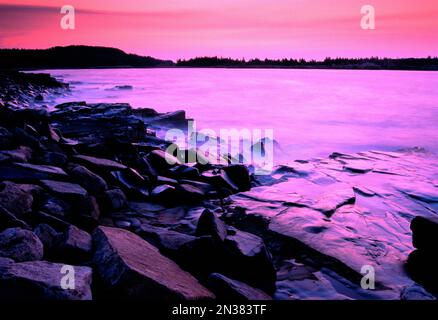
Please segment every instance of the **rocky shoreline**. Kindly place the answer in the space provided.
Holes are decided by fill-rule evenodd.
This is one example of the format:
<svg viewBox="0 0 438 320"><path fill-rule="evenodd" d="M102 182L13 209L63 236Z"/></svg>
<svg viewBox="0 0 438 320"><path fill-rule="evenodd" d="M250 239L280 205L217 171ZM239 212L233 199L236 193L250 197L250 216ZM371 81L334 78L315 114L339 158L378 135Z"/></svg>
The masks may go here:
<svg viewBox="0 0 438 320"><path fill-rule="evenodd" d="M4 76L0 84L0 299L93 299L204 300L215 299L252 300L320 298L338 299L433 299L438 285L429 265L435 255L427 237L435 237L438 196L437 159L419 150L396 153L371 152L354 155L333 154L331 158L296 162L292 166L280 166L269 176L255 176L242 164L219 165L201 162L185 163L196 150L178 150L173 155L165 152L170 143L157 137L152 128L167 125L184 126L188 120L183 111L161 114L152 109L133 109L127 104L92 104L73 102L59 105L51 112L33 101L44 102L44 96L69 88L49 76L16 73ZM363 264L371 264L377 269L375 290L362 290L360 269ZM412 253L410 224L411 219L416 253ZM409 254L408 271L403 271Z"/></svg>

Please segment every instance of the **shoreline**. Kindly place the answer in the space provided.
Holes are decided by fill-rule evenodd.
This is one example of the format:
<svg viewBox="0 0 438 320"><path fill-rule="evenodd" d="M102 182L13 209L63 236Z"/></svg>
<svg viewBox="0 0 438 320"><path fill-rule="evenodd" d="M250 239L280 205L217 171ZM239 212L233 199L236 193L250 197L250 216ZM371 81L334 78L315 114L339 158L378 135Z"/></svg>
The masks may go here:
<svg viewBox="0 0 438 320"><path fill-rule="evenodd" d="M183 162L194 149L171 155L164 152L169 143L156 137L147 127L153 124L184 125L187 120L183 111L160 114L152 109L132 109L128 104L118 103L88 104L84 102L63 103L50 113L43 107L25 108L20 95L13 104L0 102L0 269L7 271L0 278L0 297L8 297L8 286L19 278L26 284L15 288L16 299L27 295L26 288L38 285L35 274L42 275L44 292L36 291L31 299L99 299L103 298L194 299L232 298L247 300L319 298L318 294L335 299L434 299L419 283L430 292L436 292L436 275L425 280L421 276L425 271L421 261L433 261L427 244L411 243L410 225L417 215L424 216L434 225L433 215L438 208L438 181L431 180L438 163L436 158L418 150L403 153L374 151L350 155L335 153L326 159L295 162L290 166L278 166L271 175L258 177L251 174L246 166L239 164L222 165ZM56 282L60 269L65 263L73 265L81 286L76 291L58 290ZM360 287L361 263L378 266L375 291L369 292ZM32 85L33 99L40 94L52 94L50 85L33 86L30 80L17 90L23 94ZM430 235L426 227L414 227L417 237ZM340 282L341 291L329 284L334 279ZM410 273L400 272L407 261ZM386 221L382 216L383 211L392 218ZM30 268L34 274L23 273L24 268ZM168 271L175 276L168 280Z"/></svg>

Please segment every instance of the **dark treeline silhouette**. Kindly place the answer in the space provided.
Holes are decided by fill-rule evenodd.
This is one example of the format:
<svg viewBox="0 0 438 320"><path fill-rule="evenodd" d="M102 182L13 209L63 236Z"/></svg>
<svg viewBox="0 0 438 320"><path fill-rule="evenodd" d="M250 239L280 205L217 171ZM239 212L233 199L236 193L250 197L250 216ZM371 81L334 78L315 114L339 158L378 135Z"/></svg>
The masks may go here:
<svg viewBox="0 0 438 320"><path fill-rule="evenodd" d="M182 67L217 67L240 68L300 68L341 69L366 69L377 70L381 69L396 70L438 70L438 57L416 58L400 58L398 59L373 57L369 58L327 58L321 61L300 59L280 59L276 60L270 59L253 59L249 60L214 57L199 57L187 60L178 60L175 66Z"/></svg>
<svg viewBox="0 0 438 320"><path fill-rule="evenodd" d="M352 59L346 58L327 58L321 61L300 59L280 59L276 60L270 59L254 59L248 60L217 57L199 57L187 60L179 60L175 63L169 60L162 60L147 56L141 56L133 54L128 54L119 49L106 47L82 46L68 46L66 47L55 47L47 49L0 49L0 69L43 69L66 68L99 68L134 67L139 68L162 67L187 67L210 68L216 67L229 68L306 68L311 69L315 68L324 69L378 69L401 70L438 70L438 57L418 58L403 58L397 59L373 57Z"/></svg>
<svg viewBox="0 0 438 320"><path fill-rule="evenodd" d="M55 47L47 49L0 49L0 69L40 69L63 68L87 68L110 67L156 67L171 66L175 64L171 61L166 61L132 54L128 54L119 49L104 47L82 46L68 46L66 47Z"/></svg>

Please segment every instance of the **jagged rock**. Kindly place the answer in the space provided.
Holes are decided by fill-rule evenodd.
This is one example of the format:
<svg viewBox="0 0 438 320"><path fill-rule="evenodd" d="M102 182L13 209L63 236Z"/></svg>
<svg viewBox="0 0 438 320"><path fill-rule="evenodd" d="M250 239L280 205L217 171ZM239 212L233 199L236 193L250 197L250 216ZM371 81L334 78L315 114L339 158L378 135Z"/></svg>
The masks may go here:
<svg viewBox="0 0 438 320"><path fill-rule="evenodd" d="M225 300L241 301L256 300L272 300L272 298L264 292L258 289L252 287L242 282L235 280L229 278L223 275L216 273L214 273L209 276L208 281L209 288L213 291L218 299Z"/></svg>
<svg viewBox="0 0 438 320"><path fill-rule="evenodd" d="M27 163L30 159L32 155L32 150L29 148L24 146L20 146L18 149L5 151L0 151L0 157L2 157L6 160L3 160L3 161L23 163Z"/></svg>
<svg viewBox="0 0 438 320"><path fill-rule="evenodd" d="M87 191L79 185L67 182L63 182L51 180L41 180L41 185L45 188L50 192L62 199L65 199L69 201L80 201L86 199L88 195Z"/></svg>
<svg viewBox="0 0 438 320"><path fill-rule="evenodd" d="M191 179L195 180L199 178L199 171L197 168L186 165L182 164L184 165L180 165L170 168L168 172L169 172L170 176L178 180L182 179L186 179L191 180Z"/></svg>
<svg viewBox="0 0 438 320"><path fill-rule="evenodd" d="M224 242L227 254L230 256L229 261L233 261L233 265L230 265L226 274L236 278L258 288L262 289L268 293L272 293L275 291L276 273L271 256L262 239L256 235L238 230L237 229L235 234L227 236Z"/></svg>
<svg viewBox="0 0 438 320"><path fill-rule="evenodd" d="M38 260L41 260L43 256L43 245L37 236L31 231L19 228L9 228L0 233L0 256L13 259L18 262Z"/></svg>
<svg viewBox="0 0 438 320"><path fill-rule="evenodd" d="M168 184L164 184L154 188L151 193L151 196L157 201L169 201L174 202L175 200L176 193L176 189L174 186L166 185Z"/></svg>
<svg viewBox="0 0 438 320"><path fill-rule="evenodd" d="M218 218L216 216L214 213L207 209L205 209L202 213L198 221L196 232L196 236L202 236L207 235L211 236L216 240L220 241L224 241L227 235L227 229L225 223Z"/></svg>
<svg viewBox="0 0 438 320"><path fill-rule="evenodd" d="M214 170L209 170L203 172L200 177L201 181L205 182L213 186L217 189L225 189L229 190L234 193L238 192L239 190L238 186L236 186L232 180L228 177L228 175L223 172L221 173Z"/></svg>
<svg viewBox="0 0 438 320"><path fill-rule="evenodd" d="M33 218L32 220L37 224L39 223L43 223L47 224L53 228L58 231L63 231L67 228L68 228L70 224L62 219L59 218L46 213L41 211L39 211L32 214Z"/></svg>
<svg viewBox="0 0 438 320"><path fill-rule="evenodd" d="M63 233L56 238L56 243L54 247L55 254L56 260L69 263L78 263L82 262L87 261L91 259L92 253L92 239L91 235L84 231L72 225L70 225Z"/></svg>
<svg viewBox="0 0 438 320"><path fill-rule="evenodd" d="M42 164L59 167L64 167L67 162L68 158L67 157L64 153L59 152L55 152L47 151L49 152L44 152L44 154L39 157L37 161Z"/></svg>
<svg viewBox="0 0 438 320"><path fill-rule="evenodd" d="M152 168L161 173L161 172L165 172L169 169L177 165L181 164L177 158L162 150L154 150L147 155L147 159L150 164Z"/></svg>
<svg viewBox="0 0 438 320"><path fill-rule="evenodd" d="M143 199L149 196L148 188L149 182L145 177L141 176L138 172L131 168L126 169L128 170L120 171L112 171L111 174L115 183L124 191L127 195L137 199Z"/></svg>
<svg viewBox="0 0 438 320"><path fill-rule="evenodd" d="M96 174L92 172L83 166L77 165L72 168L69 172L75 182L79 184L84 188L91 194L99 194L107 190L108 186L105 180Z"/></svg>
<svg viewBox="0 0 438 320"><path fill-rule="evenodd" d="M33 197L29 191L25 190L20 185L7 181L5 181L0 184L0 204L6 209L19 219L23 218L30 214L32 210L33 201Z"/></svg>
<svg viewBox="0 0 438 320"><path fill-rule="evenodd" d="M72 209L70 205L66 202L63 200L56 198L52 197L48 197L43 203L41 207L41 210L53 216L55 216L59 218L64 218L70 214Z"/></svg>
<svg viewBox="0 0 438 320"><path fill-rule="evenodd" d="M0 150L4 150L8 149L13 148L14 144L15 144L13 140L13 134L8 130L6 128L0 127Z"/></svg>
<svg viewBox="0 0 438 320"><path fill-rule="evenodd" d="M71 218L74 224L88 231L93 230L97 226L100 215L100 208L95 197L89 196L83 200L79 201L74 208L72 214Z"/></svg>
<svg viewBox="0 0 438 320"><path fill-rule="evenodd" d="M43 165L37 165L25 163L14 163L10 164L0 164L0 180L25 181L34 181L44 179L66 179L67 175L64 170L60 168L51 166Z"/></svg>
<svg viewBox="0 0 438 320"><path fill-rule="evenodd" d="M437 251L438 235L438 218L432 217L424 218L426 217L418 216L411 221L410 227L412 231L412 242L414 247L418 249L424 250Z"/></svg>
<svg viewBox="0 0 438 320"><path fill-rule="evenodd" d="M436 295L438 294L438 276L436 271L438 267L436 255L436 251L429 251L419 249L421 250L416 250L410 253L407 260L406 269L413 280L425 287L428 291Z"/></svg>
<svg viewBox="0 0 438 320"><path fill-rule="evenodd" d="M44 256L46 259L51 257L55 248L57 239L63 234L57 231L47 224L41 223L43 224L38 224L34 230L34 232L38 237L42 243L44 248Z"/></svg>
<svg viewBox="0 0 438 320"><path fill-rule="evenodd" d="M234 164L236 165L231 165L224 167L221 169L228 177L239 190L240 192L247 191L251 189L251 181L248 169L246 166L239 164Z"/></svg>
<svg viewBox="0 0 438 320"><path fill-rule="evenodd" d="M90 267L74 266L67 266L74 269L75 289L63 289L61 285L63 278L67 273L71 274L70 270L66 270L65 264L60 264L43 261L31 261L33 262L11 263L0 263L0 299L27 300L92 300L92 295L90 286L92 279L92 271Z"/></svg>
<svg viewBox="0 0 438 320"><path fill-rule="evenodd" d="M177 191L177 195L176 200L178 202L187 203L189 204L199 202L203 200L206 196L206 194L200 189L192 185L188 184L181 184L176 187Z"/></svg>
<svg viewBox="0 0 438 320"><path fill-rule="evenodd" d="M103 171L111 171L124 170L128 168L124 165L115 161L107 159L93 157L89 156L82 155L78 155L73 157L74 160L88 167L89 165L90 169L94 169L93 168L100 172Z"/></svg>
<svg viewBox="0 0 438 320"><path fill-rule="evenodd" d="M117 292L125 298L137 298L155 300L175 300L186 299L193 300L214 298L213 294L205 288L190 274L182 270L172 261L160 254L156 248L138 236L126 230L106 227L98 227L93 234L94 245L96 249L93 260L97 271L102 280L104 285L110 287L106 293Z"/></svg>

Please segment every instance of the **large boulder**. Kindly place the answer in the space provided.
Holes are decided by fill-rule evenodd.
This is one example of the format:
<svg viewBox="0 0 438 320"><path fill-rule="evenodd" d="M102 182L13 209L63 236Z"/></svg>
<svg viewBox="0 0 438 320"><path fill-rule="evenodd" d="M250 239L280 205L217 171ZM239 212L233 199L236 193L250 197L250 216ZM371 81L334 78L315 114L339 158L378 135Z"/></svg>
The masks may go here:
<svg viewBox="0 0 438 320"><path fill-rule="evenodd" d="M207 209L205 209L202 213L198 221L196 232L196 236L212 236L216 240L220 241L224 241L227 235L227 229L225 223L218 218L214 213Z"/></svg>
<svg viewBox="0 0 438 320"><path fill-rule="evenodd" d="M23 189L20 185L7 181L0 184L0 203L2 207L6 209L13 214L18 218L23 218L27 216L32 210L33 200L33 196L29 190Z"/></svg>
<svg viewBox="0 0 438 320"><path fill-rule="evenodd" d="M91 259L92 255L92 238L90 234L78 228L71 224L63 233L58 235L55 239L55 244L53 250L53 255L56 260L61 262L74 263L72 264L78 263L85 262Z"/></svg>
<svg viewBox="0 0 438 320"><path fill-rule="evenodd" d="M241 164L233 164L235 165L230 165L223 168L222 169L224 175L225 173L230 180L237 186L240 192L247 191L251 190L251 181L248 169L247 167Z"/></svg>
<svg viewBox="0 0 438 320"><path fill-rule="evenodd" d="M93 238L95 247L94 264L103 284L107 288L106 292L110 295L115 294L125 298L138 298L154 300L177 300L186 299L193 300L214 298L213 294L205 288L192 276L181 269L177 264L160 254L158 249L131 232L121 229L106 227L98 227L93 234Z"/></svg>
<svg viewBox="0 0 438 320"><path fill-rule="evenodd" d="M0 233L0 256L3 257L12 259L15 261L20 262L37 260L41 260L43 256L43 245L37 235L31 231L19 228L9 228Z"/></svg>
<svg viewBox="0 0 438 320"><path fill-rule="evenodd" d="M214 273L209 276L208 281L208 285L211 289L216 295L218 299L225 300L241 301L256 300L272 300L272 298L264 292L258 289L252 287L244 283L227 277L221 274Z"/></svg>
<svg viewBox="0 0 438 320"><path fill-rule="evenodd" d="M70 174L75 182L79 184L84 188L91 194L99 194L105 191L108 187L106 181L102 178L96 174L92 172L83 166L78 165L71 167Z"/></svg>
<svg viewBox="0 0 438 320"><path fill-rule="evenodd" d="M148 162L152 167L154 169L160 173L163 172L167 172L167 170L177 165L181 164L179 160L177 158L170 154L162 150L155 150L151 152L146 157Z"/></svg>
<svg viewBox="0 0 438 320"><path fill-rule="evenodd" d="M60 264L43 261L37 261L17 263L13 263L9 261L0 262L0 299L19 300L92 300L92 295L90 286L92 279L92 269L88 267L76 266L67 266L64 264ZM74 288L63 288L63 277L74 274Z"/></svg>
<svg viewBox="0 0 438 320"><path fill-rule="evenodd" d="M82 201L88 197L87 191L79 185L67 182L56 181L52 180L41 180L42 186L50 192L55 195L62 199L69 201Z"/></svg>

